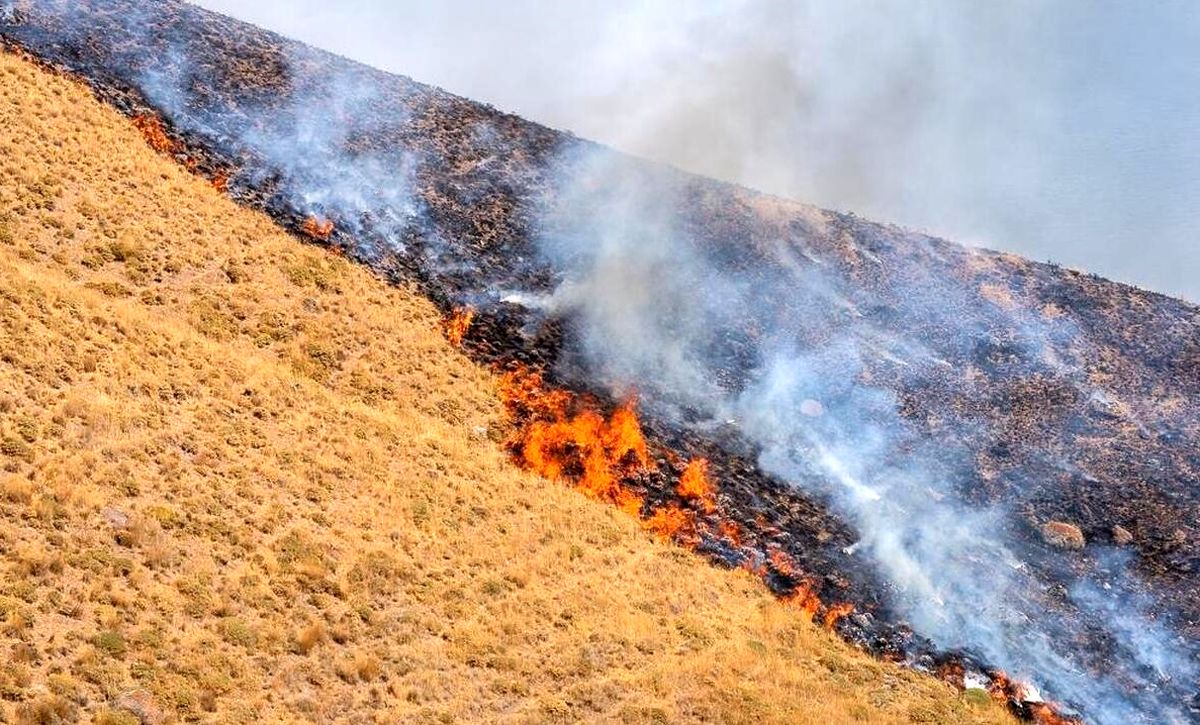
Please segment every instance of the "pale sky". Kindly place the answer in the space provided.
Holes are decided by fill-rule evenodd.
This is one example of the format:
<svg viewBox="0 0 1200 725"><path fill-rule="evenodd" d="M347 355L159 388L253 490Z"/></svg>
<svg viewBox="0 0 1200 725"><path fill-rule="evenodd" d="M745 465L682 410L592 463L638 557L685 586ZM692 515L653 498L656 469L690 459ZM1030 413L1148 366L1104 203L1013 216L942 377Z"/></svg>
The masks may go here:
<svg viewBox="0 0 1200 725"><path fill-rule="evenodd" d="M200 4L321 47L631 152L767 191L976 244L1055 262L1200 302L1200 4L1189 0L1137 3L1096 0L1014 0L1001 4L953 0L727 0L564 2L457 0L398 2L379 0L200 0Z"/></svg>

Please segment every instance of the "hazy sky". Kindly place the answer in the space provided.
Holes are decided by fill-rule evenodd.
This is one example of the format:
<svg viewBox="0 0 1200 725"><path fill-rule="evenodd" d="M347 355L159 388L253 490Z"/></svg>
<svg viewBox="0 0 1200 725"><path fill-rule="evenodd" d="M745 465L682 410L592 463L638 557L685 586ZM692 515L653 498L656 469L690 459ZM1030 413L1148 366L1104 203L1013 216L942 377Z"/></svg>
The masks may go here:
<svg viewBox="0 0 1200 725"><path fill-rule="evenodd" d="M1200 2L1182 0L1136 3L1095 0L1012 0L1000 4L961 0L777 0L714 0L570 2L455 0L404 2L377 0L201 0L198 4L242 18L301 40L637 154L782 195L898 223L960 241L1023 253L1200 302Z"/></svg>

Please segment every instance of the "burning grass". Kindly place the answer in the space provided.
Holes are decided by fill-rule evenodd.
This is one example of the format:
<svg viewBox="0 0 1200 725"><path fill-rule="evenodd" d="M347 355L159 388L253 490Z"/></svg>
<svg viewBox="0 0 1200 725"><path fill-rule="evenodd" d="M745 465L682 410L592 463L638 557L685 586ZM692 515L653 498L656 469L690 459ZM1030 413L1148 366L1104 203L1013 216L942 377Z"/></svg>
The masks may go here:
<svg viewBox="0 0 1200 725"><path fill-rule="evenodd" d="M333 233L335 226L333 220L319 218L315 216L310 216L304 220L301 226L302 232L311 239L318 241L328 241Z"/></svg>
<svg viewBox="0 0 1200 725"><path fill-rule="evenodd" d="M646 476L667 473L654 464L636 412L636 397L630 397L607 414L603 413L599 401L589 396L577 395L545 385L542 373L519 368L504 375L500 395L514 428L506 443L519 466L546 478L566 482L587 496L616 506L661 540L672 541L693 548L699 543L701 533L714 530L713 522L702 522L700 517L717 513L716 490L707 475L707 462L699 458L687 464L679 475L676 488L680 500L652 503L638 480ZM733 522L722 522L714 528L720 532L735 530Z"/></svg>
<svg viewBox="0 0 1200 725"><path fill-rule="evenodd" d="M714 485L710 479L708 471L709 465L707 459L696 459L688 463L681 476L676 490L679 495L686 500L693 501L706 513L714 513L717 508Z"/></svg>
<svg viewBox="0 0 1200 725"><path fill-rule="evenodd" d="M447 319L443 321L442 328L447 340L455 347L461 347L465 337L475 316L475 309L469 306L456 309Z"/></svg>
<svg viewBox="0 0 1200 725"><path fill-rule="evenodd" d="M504 376L500 389L503 403L516 424L507 444L522 467L546 478L569 481L580 491L593 498L614 504L628 513L640 517L643 507L641 497L623 481L649 468L649 461L646 443L635 413L636 401L631 399L607 416L597 411L595 401L585 401L564 391L545 388L541 373L518 369Z"/></svg>
<svg viewBox="0 0 1200 725"><path fill-rule="evenodd" d="M148 145L157 152L168 155L173 155L178 149L178 145L167 133L163 122L157 115L146 113L133 116L132 122Z"/></svg>
<svg viewBox="0 0 1200 725"><path fill-rule="evenodd" d="M616 506L661 540L695 549L705 537L718 537L737 549L743 547L739 523L721 515L716 485L711 476L707 459L694 459L684 466L673 489L679 500L652 503L643 482L647 476L672 473L659 470L636 413L636 398L632 396L606 414L600 400L550 386L541 372L519 367L502 376L499 392L513 430L505 444L520 467L544 477L565 483L589 497ZM748 550L743 569L762 579L781 578L794 584L778 597L798 621L834 630L840 621L854 613L855 604L844 601L826 603L818 596L818 584L784 551L772 547L764 557ZM988 690L992 699L1040 725L1072 725L1078 721L1061 716L1052 704L1046 703L1028 685L1012 680L999 671L988 675ZM936 671L940 678L962 690L965 686L962 664L951 660Z"/></svg>
<svg viewBox="0 0 1200 725"><path fill-rule="evenodd" d="M519 367L505 374L500 385L501 397L513 428L506 444L518 465L545 478L565 482L588 497L614 505L664 542L668 540L695 550L704 539L721 539L728 547L741 548L740 524L721 515L716 484L711 477L707 459L693 459L678 472L659 470L636 413L636 398L632 396L605 415L599 400L586 395L578 395L547 385L543 373ZM821 624L832 630L838 621L854 611L853 604L842 602L825 605L815 592L816 587L785 552L776 549L756 565L754 552L747 552L744 568L759 577L780 575L796 583L780 597L809 624L819 615ZM677 476L673 489L678 500L652 501L645 483L648 476ZM669 451L661 451L664 458L671 457Z"/></svg>

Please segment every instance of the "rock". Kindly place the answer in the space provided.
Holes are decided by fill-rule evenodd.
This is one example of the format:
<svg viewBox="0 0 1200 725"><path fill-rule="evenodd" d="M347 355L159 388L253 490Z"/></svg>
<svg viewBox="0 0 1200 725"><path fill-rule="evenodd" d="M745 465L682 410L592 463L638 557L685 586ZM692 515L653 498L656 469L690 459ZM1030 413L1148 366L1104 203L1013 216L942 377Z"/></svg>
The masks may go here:
<svg viewBox="0 0 1200 725"><path fill-rule="evenodd" d="M800 412L804 415L810 417L820 417L824 412L824 406L818 401L811 399L805 399L800 406Z"/></svg>
<svg viewBox="0 0 1200 725"><path fill-rule="evenodd" d="M104 507L100 512L101 515L109 525L116 529L123 529L129 526L129 515L118 509L111 507Z"/></svg>
<svg viewBox="0 0 1200 725"><path fill-rule="evenodd" d="M1084 548L1086 540L1080 528L1073 524L1057 521L1049 521L1042 525L1041 534L1046 543L1061 549L1080 550Z"/></svg>
<svg viewBox="0 0 1200 725"><path fill-rule="evenodd" d="M1118 545L1124 546L1130 544L1133 540L1133 534L1119 524L1112 527L1112 535L1114 542Z"/></svg>
<svg viewBox="0 0 1200 725"><path fill-rule="evenodd" d="M141 725L160 725L165 721L162 711L157 705L148 691L139 689L127 692L118 697L115 703L116 708L127 711L137 717Z"/></svg>

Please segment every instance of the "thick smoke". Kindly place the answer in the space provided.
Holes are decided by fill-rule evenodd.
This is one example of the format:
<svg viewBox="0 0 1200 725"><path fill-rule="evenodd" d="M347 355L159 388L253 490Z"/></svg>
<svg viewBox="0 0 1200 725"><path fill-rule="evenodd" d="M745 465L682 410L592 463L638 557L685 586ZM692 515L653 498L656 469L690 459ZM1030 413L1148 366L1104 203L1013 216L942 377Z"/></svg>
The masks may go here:
<svg viewBox="0 0 1200 725"><path fill-rule="evenodd" d="M574 319L580 356L565 373L606 381L618 395L633 387L652 412L692 426L733 425L758 448L761 468L827 502L857 529L861 539L844 555L868 558L891 586L893 606L942 648L967 650L1016 675L1033 679L1053 696L1082 707L1096 722L1187 722L1188 716L1173 683L1188 686L1196 677L1185 643L1175 640L1168 626L1149 618L1149 603L1134 595L1135 574L1116 554L1102 555L1102 566L1070 586L1069 601L1084 617L1051 615L1049 588L1022 559L1023 543L1009 535L1011 511L962 502L957 487L971 453L931 442L903 414L895 393L875 376L882 368L915 382L945 374L946 363L921 343L873 326L850 298L864 294L822 261L811 244L822 229L821 212L806 210L807 229L776 240L770 250L734 249L699 240L671 210L680 208L685 180L669 172L639 171L606 153L566 160L563 196L547 212L541 253L564 276L555 294L540 302L548 311ZM969 349L984 337L987 319L954 303L954 282L904 291L909 307L941 318ZM1066 320L1047 320L1018 304L1004 314L1033 350L1078 335ZM1098 674L1084 654L1070 649L1084 620L1105 622L1116 662L1109 676ZM1045 356L1030 354L1030 373L1055 375L1080 388L1085 399L1092 393L1082 373Z"/></svg>

